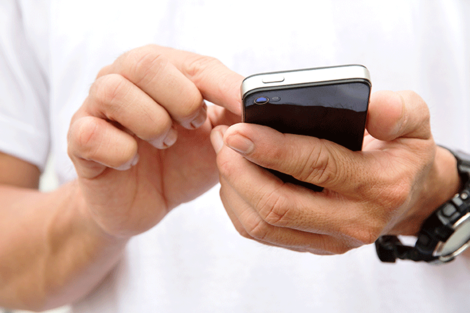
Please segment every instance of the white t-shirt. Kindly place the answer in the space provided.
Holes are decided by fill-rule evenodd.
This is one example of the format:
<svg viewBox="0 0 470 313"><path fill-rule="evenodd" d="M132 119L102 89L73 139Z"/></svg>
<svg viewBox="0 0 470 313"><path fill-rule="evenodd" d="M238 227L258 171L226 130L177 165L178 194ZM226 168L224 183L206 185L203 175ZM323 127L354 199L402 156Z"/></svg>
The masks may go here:
<svg viewBox="0 0 470 313"><path fill-rule="evenodd" d="M77 177L66 151L66 136L71 116L80 107L99 69L126 51L145 44L154 43L214 56L242 75L260 72L354 63L367 65L371 73L373 90L389 89L393 90L410 89L419 93L431 108L433 132L437 142L470 151L470 4L467 0L455 1L313 1L201 0L119 1L7 0L0 2L0 150L28 161L43 169L49 150L56 158L55 168L62 183ZM130 241L123 259L95 290L72 307L74 312L334 312L468 312L470 308L470 273L466 259L462 258L444 266L399 262L393 265L379 263L372 245L353 250L343 255L326 257L298 253L262 245L239 236L226 215L218 196L218 186L200 197L173 210L159 225Z"/></svg>

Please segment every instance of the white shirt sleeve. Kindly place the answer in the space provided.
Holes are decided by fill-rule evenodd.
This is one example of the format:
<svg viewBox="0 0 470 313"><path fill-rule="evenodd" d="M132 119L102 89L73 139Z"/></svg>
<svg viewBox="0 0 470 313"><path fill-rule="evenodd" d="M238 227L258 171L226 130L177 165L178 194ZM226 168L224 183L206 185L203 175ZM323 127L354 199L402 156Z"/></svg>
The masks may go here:
<svg viewBox="0 0 470 313"><path fill-rule="evenodd" d="M49 128L48 89L46 75L40 65L39 61L25 35L23 18L20 5L17 1L9 0L0 1L0 151L17 157L33 164L43 171L46 163L49 150L50 139Z"/></svg>

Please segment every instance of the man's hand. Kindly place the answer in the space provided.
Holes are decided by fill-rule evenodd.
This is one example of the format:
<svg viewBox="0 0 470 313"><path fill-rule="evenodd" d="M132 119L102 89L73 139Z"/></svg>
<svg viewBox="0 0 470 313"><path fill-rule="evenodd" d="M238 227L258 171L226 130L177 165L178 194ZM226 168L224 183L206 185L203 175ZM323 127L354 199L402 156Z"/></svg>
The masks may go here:
<svg viewBox="0 0 470 313"><path fill-rule="evenodd" d="M380 235L389 234L415 235L421 224L437 207L455 194L460 186L455 160L449 152L436 146L431 135L429 110L423 100L413 92L377 92L371 98L363 152L353 152L332 142L310 137L280 133L267 127L250 124L238 124L231 127L221 126L212 131L211 139L216 151L221 183L221 199L233 223L242 236L270 245L280 246L298 251L306 251L318 254L339 254L362 245L373 243ZM314 192L302 187L283 182L260 166L289 174L300 180L324 187L323 192Z"/></svg>
<svg viewBox="0 0 470 313"><path fill-rule="evenodd" d="M204 192L217 182L217 171L214 152L210 144L209 136L213 126L221 124L230 125L239 120L240 102L239 87L243 77L226 68L217 60L187 52L155 46L147 46L130 51L118 58L113 64L102 69L90 90L89 96L72 120L68 135L69 153L78 174L78 182L86 204L86 210L105 232L112 235L126 237L138 234L154 226L175 206L193 199ZM221 106L206 108L204 98Z"/></svg>
<svg viewBox="0 0 470 313"><path fill-rule="evenodd" d="M217 182L216 156L210 144L209 135L214 125L230 125L239 120L241 102L239 88L242 77L229 70L216 60L191 53L155 46L148 46L130 51L102 70L90 90L89 95L72 119L68 136L69 152L79 178L47 194L22 187L37 187L39 171L35 166L8 156L0 156L0 168L6 168L0 175L0 226L2 238L9 238L0 242L0 306L41 311L76 301L82 298L98 285L120 259L129 237L145 231L157 224L169 210L181 203L195 198ZM219 105L206 108L203 98Z"/></svg>

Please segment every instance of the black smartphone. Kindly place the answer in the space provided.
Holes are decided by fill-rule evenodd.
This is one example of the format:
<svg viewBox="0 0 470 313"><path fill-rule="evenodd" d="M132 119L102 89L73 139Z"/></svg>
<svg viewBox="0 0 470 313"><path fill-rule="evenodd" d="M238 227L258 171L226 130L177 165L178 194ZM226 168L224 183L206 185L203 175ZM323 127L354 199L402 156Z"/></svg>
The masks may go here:
<svg viewBox="0 0 470 313"><path fill-rule="evenodd" d="M360 151L362 147L368 106L371 90L370 74L366 67L359 65L344 65L338 66L266 73L252 75L244 79L241 87L243 103L243 122L264 125L285 133L311 136L332 141L354 151ZM316 191L322 191L321 187L300 181L287 174L269 170L284 181L300 185Z"/></svg>

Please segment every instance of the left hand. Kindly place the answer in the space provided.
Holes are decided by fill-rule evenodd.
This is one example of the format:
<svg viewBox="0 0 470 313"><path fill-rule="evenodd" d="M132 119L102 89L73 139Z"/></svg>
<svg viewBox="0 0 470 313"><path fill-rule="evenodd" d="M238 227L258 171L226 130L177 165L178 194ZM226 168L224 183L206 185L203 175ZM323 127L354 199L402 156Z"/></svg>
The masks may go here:
<svg viewBox="0 0 470 313"><path fill-rule="evenodd" d="M82 105L72 118L68 135L68 151L77 173L77 189L81 205L80 210L86 219L107 235L125 240L146 231L158 224L168 212L182 203L192 200L217 183L218 176L214 153L209 138L212 128L217 125L231 125L240 119L240 96L238 87L242 80L242 76L230 70L216 59L166 47L150 45L136 48L118 57L114 63L102 69ZM203 99L218 104L206 108Z"/></svg>
<svg viewBox="0 0 470 313"><path fill-rule="evenodd" d="M373 243L379 236L387 234L416 235L422 223L436 208L454 195L460 189L455 160L449 152L436 146L431 135L429 110L424 101L412 91L399 92L377 92L371 96L363 151L353 152L332 142L311 137L280 133L270 128L252 124L238 124L231 127L219 126L212 131L211 138L217 157L221 185L220 196L229 216L240 234L265 244L278 246L298 251L306 251L318 254L339 254L362 245ZM300 180L324 187L323 192L314 192L305 188L283 182L261 166L289 174Z"/></svg>

